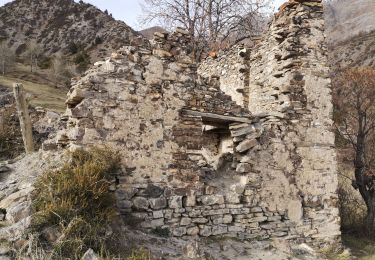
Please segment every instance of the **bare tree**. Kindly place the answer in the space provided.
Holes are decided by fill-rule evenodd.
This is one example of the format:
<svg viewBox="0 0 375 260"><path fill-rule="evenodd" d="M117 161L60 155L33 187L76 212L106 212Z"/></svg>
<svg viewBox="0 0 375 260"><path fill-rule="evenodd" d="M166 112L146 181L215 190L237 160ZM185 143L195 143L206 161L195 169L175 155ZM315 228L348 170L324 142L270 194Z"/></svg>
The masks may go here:
<svg viewBox="0 0 375 260"><path fill-rule="evenodd" d="M339 133L348 143L351 147L353 153L354 179L352 182L352 186L359 191L367 207L366 227L369 232L375 232L375 70L370 68L359 68L346 71L338 75L334 83L335 122Z"/></svg>
<svg viewBox="0 0 375 260"><path fill-rule="evenodd" d="M1 72L3 75L13 67L15 63L15 53L13 49L9 47L8 46L5 41L0 43L0 64Z"/></svg>
<svg viewBox="0 0 375 260"><path fill-rule="evenodd" d="M57 86L61 82L64 86L69 84L70 80L70 79L74 74L73 68L69 66L69 61L68 63L67 58L61 55L56 55L53 59L51 69L51 73L54 80Z"/></svg>
<svg viewBox="0 0 375 260"><path fill-rule="evenodd" d="M26 56L29 60L30 66L30 71L33 72L38 66L39 59L42 57L43 51L42 47L35 42L36 41L31 41L29 44L28 42Z"/></svg>
<svg viewBox="0 0 375 260"><path fill-rule="evenodd" d="M153 21L159 22L160 24L168 29L175 27L181 27L188 31L192 37L194 50L197 59L199 55L203 48L207 47L212 48L220 48L224 44L235 44L242 40L248 39L260 32L262 22L267 14L271 9L271 0L145 0L145 4L143 8L144 13L143 22L146 23Z"/></svg>

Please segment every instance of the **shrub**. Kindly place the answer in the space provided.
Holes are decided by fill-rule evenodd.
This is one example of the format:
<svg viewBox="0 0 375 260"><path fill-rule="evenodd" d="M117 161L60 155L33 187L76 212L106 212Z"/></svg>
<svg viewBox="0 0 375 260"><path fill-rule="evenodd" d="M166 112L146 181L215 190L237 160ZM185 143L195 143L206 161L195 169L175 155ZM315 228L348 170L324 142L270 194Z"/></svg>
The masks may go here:
<svg viewBox="0 0 375 260"><path fill-rule="evenodd" d="M78 64L82 64L82 63L86 62L89 57L87 53L84 51L79 52L77 55L76 55L74 59L74 63L78 65Z"/></svg>
<svg viewBox="0 0 375 260"><path fill-rule="evenodd" d="M51 57L43 56L38 63L39 68L42 69L49 69L51 67L52 63L52 61Z"/></svg>
<svg viewBox="0 0 375 260"><path fill-rule="evenodd" d="M113 175L119 167L119 155L111 150L95 148L89 151L77 151L72 154L70 162L59 170L55 171L48 171L39 178L35 186L35 192L33 195L33 209L34 213L31 226L31 232L42 233L47 227L55 227L62 235L57 241L47 245L51 248L53 256L61 256L73 259L79 258L90 248L105 255L109 253L107 249L109 240L113 239L111 232L106 232L115 214L115 199L113 193L109 191Z"/></svg>
<svg viewBox="0 0 375 260"><path fill-rule="evenodd" d="M5 160L9 159L14 158L23 153L24 149L23 145L22 136L18 121L17 114L15 106L11 106L0 111L0 153L0 160Z"/></svg>
<svg viewBox="0 0 375 260"><path fill-rule="evenodd" d="M81 51L75 56L74 61L74 62L77 66L78 71L81 72L85 71L91 63L89 54L85 51Z"/></svg>
<svg viewBox="0 0 375 260"><path fill-rule="evenodd" d="M75 43L76 42L72 42L68 45L68 49L71 54L75 54L79 51L80 47L79 44Z"/></svg>
<svg viewBox="0 0 375 260"><path fill-rule="evenodd" d="M339 206L341 221L341 225L344 232L349 232L362 233L364 226L364 221L366 217L367 210L365 205L359 194L355 191L350 182L351 181L346 179L344 180L340 180L338 192L339 198Z"/></svg>
<svg viewBox="0 0 375 260"><path fill-rule="evenodd" d="M95 41L95 45L98 45L103 43L103 41L101 37L100 36L96 36L94 43Z"/></svg>

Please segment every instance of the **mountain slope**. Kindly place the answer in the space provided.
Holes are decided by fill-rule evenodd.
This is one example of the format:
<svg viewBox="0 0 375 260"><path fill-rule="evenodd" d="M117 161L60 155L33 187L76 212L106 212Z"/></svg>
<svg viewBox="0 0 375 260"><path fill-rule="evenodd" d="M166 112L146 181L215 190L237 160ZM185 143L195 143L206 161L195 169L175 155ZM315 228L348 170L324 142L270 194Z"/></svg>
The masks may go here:
<svg viewBox="0 0 375 260"><path fill-rule="evenodd" d="M329 46L330 52L331 54L330 61L334 67L338 68L361 67L371 67L375 68L375 31L367 33L363 33L359 35L352 37L345 41L336 43Z"/></svg>
<svg viewBox="0 0 375 260"><path fill-rule="evenodd" d="M153 26L155 27L151 27L140 31L138 32L143 35L146 38L150 40L153 39L154 35L155 31L156 32L166 33L168 31L166 30L162 27L158 26Z"/></svg>
<svg viewBox="0 0 375 260"><path fill-rule="evenodd" d="M325 8L326 15L327 33L329 36L329 41L338 41L340 42L357 35L360 33L366 33L371 31L375 29L375 0L331 0L326 3L326 10Z"/></svg>
<svg viewBox="0 0 375 260"><path fill-rule="evenodd" d="M105 12L101 11L92 5L81 2L76 4L73 0L16 0L0 8L0 38L6 39L19 55L25 51L27 43L34 39L43 49L44 54L50 54L58 52L68 53L73 43L84 48L89 52L92 62L107 56L114 50L135 40L139 35L123 22L117 21Z"/></svg>
<svg viewBox="0 0 375 260"><path fill-rule="evenodd" d="M326 3L325 15L327 40L330 52L330 61L333 69L342 69L352 67L364 66L369 67L375 67L375 0L333 0Z"/></svg>

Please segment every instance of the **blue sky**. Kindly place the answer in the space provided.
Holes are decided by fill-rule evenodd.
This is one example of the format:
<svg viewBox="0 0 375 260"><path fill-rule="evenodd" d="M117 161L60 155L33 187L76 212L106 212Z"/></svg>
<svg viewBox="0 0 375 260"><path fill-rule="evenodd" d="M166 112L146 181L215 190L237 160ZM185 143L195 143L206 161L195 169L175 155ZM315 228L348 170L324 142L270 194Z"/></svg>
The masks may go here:
<svg viewBox="0 0 375 260"><path fill-rule="evenodd" d="M138 22L138 18L142 12L140 4L144 1L142 0L84 0L84 1L92 4L98 7L103 10L107 9L111 13L112 13L114 18L125 21L129 25L135 29L141 29ZM273 0L276 7L278 7L287 0ZM0 7L6 3L11 1L9 0L0 0Z"/></svg>

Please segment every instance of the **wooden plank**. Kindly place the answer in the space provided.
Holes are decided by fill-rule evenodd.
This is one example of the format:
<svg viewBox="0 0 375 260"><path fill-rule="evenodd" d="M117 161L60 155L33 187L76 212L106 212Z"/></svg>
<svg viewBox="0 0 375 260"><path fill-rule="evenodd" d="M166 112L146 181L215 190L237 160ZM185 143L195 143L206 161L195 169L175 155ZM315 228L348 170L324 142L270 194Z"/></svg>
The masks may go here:
<svg viewBox="0 0 375 260"><path fill-rule="evenodd" d="M26 153L30 153L34 152L34 146L32 134L32 126L29 114L28 107L26 100L24 88L22 84L15 83L13 86L13 90L16 103L17 107L20 124L25 149Z"/></svg>
<svg viewBox="0 0 375 260"><path fill-rule="evenodd" d="M250 118L244 117L238 117L222 115L212 113L208 113L190 110L183 110L183 112L187 115L194 116L198 116L202 118L202 121L207 122L222 123L229 124L235 122L246 123L250 123L252 122Z"/></svg>

